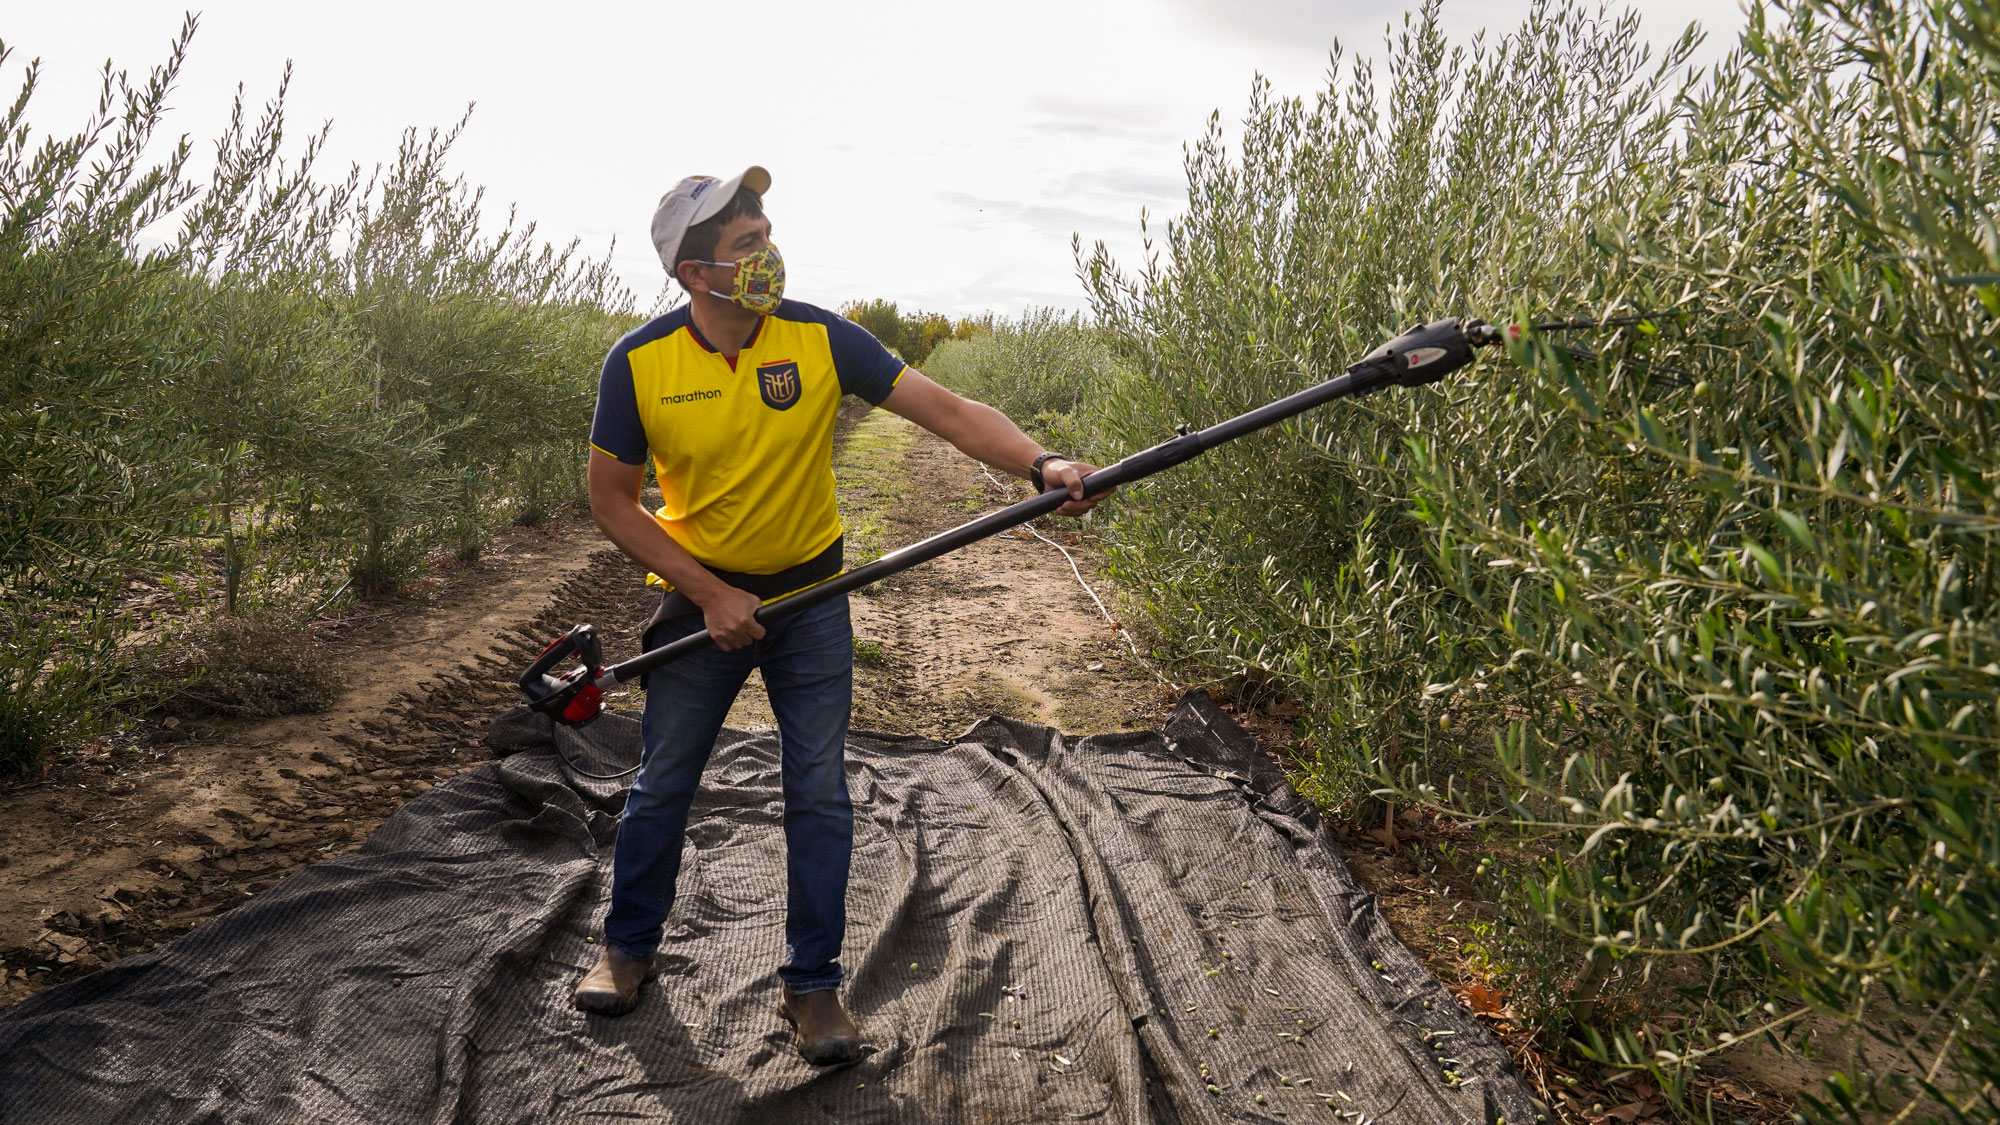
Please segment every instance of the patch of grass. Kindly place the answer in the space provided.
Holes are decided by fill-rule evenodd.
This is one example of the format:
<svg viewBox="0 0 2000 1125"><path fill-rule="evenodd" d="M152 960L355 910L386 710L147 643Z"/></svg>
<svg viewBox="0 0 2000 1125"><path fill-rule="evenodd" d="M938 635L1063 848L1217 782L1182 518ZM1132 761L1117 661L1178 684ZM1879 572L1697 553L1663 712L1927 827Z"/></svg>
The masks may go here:
<svg viewBox="0 0 2000 1125"><path fill-rule="evenodd" d="M989 319L978 332L940 343L924 365L927 374L955 391L998 408L1050 448L1090 456L1094 437L1089 417L1095 392L1117 376L1107 334L1078 314L1046 308L1029 308L1017 319Z"/></svg>
<svg viewBox="0 0 2000 1125"><path fill-rule="evenodd" d="M902 470L904 456L917 429L912 423L886 411L872 410L855 425L835 458L835 474L840 483L848 565L852 567L872 561L884 553L887 530L887 511L908 502L909 483Z"/></svg>
<svg viewBox="0 0 2000 1125"><path fill-rule="evenodd" d="M0 692L0 781L38 776L56 747L62 744L62 725L51 707L40 696Z"/></svg>
<svg viewBox="0 0 2000 1125"><path fill-rule="evenodd" d="M857 636L852 639L855 662L864 668L878 668L890 663L892 657L884 645L878 641Z"/></svg>

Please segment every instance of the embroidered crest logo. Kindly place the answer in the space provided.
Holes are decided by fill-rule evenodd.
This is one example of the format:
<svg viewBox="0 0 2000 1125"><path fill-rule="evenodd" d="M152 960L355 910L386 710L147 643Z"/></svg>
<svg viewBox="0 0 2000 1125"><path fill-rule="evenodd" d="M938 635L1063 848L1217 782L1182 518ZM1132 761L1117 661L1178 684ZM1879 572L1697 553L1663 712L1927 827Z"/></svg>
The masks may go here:
<svg viewBox="0 0 2000 1125"><path fill-rule="evenodd" d="M800 396L800 379L798 362L786 360L758 365L757 371L759 392L766 405L776 410L785 410L796 403Z"/></svg>

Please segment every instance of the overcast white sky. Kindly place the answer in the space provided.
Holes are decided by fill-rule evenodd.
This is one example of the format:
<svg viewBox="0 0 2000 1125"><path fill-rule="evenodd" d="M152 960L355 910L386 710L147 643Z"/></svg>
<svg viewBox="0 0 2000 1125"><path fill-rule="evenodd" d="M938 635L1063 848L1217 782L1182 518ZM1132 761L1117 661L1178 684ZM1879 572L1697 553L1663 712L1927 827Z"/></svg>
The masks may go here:
<svg viewBox="0 0 2000 1125"><path fill-rule="evenodd" d="M201 21L167 126L204 149L223 125L237 81L259 102L274 89L286 58L296 64L288 115L296 137L331 119L328 175L391 158L403 127L451 124L471 101L478 105L453 164L500 208L512 202L553 241L579 235L594 254L617 235L616 265L645 307L664 277L645 232L659 194L692 171L727 176L758 162L775 177L767 202L788 265L789 295L827 306L869 296L948 313L1017 312L1027 304L1084 307L1069 248L1072 231L1135 258L1141 208L1163 219L1182 208L1181 144L1200 135L1211 110L1239 119L1255 72L1269 76L1280 94L1309 94L1324 85L1328 49L1337 37L1353 53L1381 56L1384 28L1411 5L1360 0L1019 0L1006 6L869 0L844 3L441 3L364 1L312 6L215 0L200 7ZM0 36L15 53L0 74L10 101L28 59L40 57L45 71L28 119L39 130L72 131L88 114L106 58L140 76L163 57L183 13L176 3L95 0L88 4L20 4L0 19ZM1711 31L1704 59L1732 44L1743 19L1738 0L1637 0L1649 37L1664 44L1692 20ZM1455 38L1513 30L1528 2L1460 3L1444 9Z"/></svg>

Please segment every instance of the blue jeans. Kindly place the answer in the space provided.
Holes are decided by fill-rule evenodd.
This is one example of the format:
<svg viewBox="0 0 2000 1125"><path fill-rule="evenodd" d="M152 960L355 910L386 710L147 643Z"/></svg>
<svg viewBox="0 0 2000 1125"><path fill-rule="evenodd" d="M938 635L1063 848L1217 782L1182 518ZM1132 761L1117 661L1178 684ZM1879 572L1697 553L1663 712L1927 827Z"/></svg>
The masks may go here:
<svg viewBox="0 0 2000 1125"><path fill-rule="evenodd" d="M647 674L641 765L621 816L615 849L612 893L604 929L607 944L635 960L650 957L659 946L675 893L689 811L716 736L751 669L760 667L779 729L788 873L787 958L778 975L796 993L835 988L844 976L839 962L854 824L845 771L844 748L852 704L853 634L844 595L768 626L765 637L736 651L706 650ZM649 639L655 647L702 630L699 613L660 622Z"/></svg>

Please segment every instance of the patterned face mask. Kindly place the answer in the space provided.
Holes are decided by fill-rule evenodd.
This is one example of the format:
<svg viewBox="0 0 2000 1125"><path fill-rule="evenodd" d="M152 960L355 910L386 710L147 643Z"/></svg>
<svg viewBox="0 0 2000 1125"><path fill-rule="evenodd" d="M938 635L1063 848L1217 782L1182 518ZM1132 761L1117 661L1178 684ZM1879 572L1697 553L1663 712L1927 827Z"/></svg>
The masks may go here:
<svg viewBox="0 0 2000 1125"><path fill-rule="evenodd" d="M785 273L782 258L775 245L768 245L735 262L702 262L712 266L733 266L735 270L732 292L726 294L709 289L711 295L730 301L759 314L775 313L781 303L785 284Z"/></svg>

